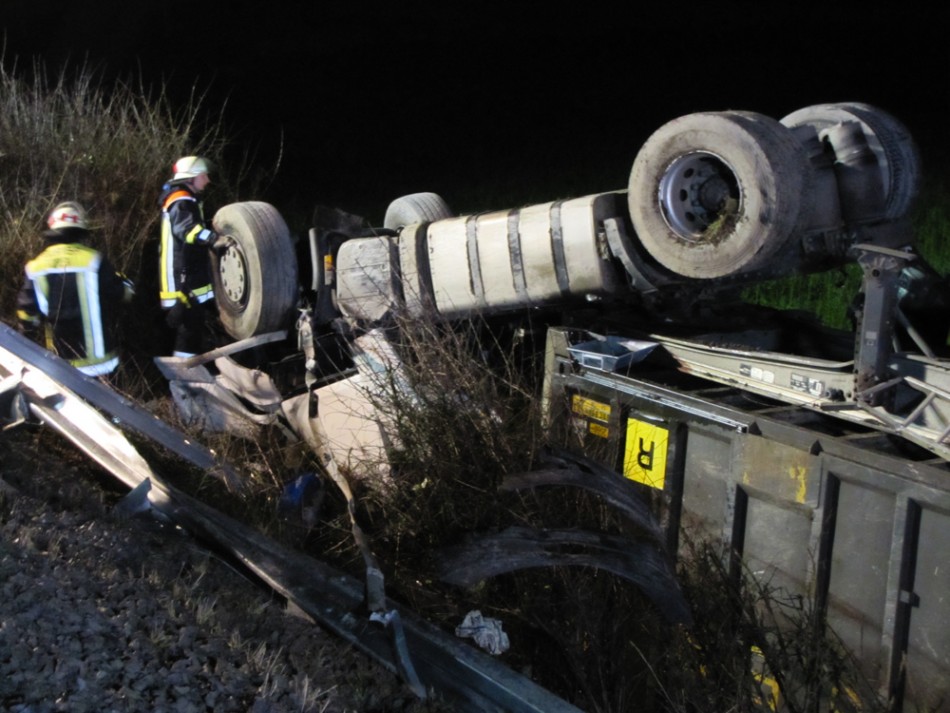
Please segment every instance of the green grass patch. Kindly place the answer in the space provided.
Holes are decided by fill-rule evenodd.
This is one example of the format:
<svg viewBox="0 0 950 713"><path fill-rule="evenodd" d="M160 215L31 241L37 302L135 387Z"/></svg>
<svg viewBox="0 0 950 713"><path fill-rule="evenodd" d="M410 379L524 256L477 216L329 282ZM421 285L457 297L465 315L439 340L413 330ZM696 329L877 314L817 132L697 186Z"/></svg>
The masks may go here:
<svg viewBox="0 0 950 713"><path fill-rule="evenodd" d="M858 264L849 264L828 272L794 276L755 285L744 290L743 298L750 302L779 309L803 310L813 313L828 327L851 329L847 307L862 288L862 272ZM950 272L950 202L944 182L936 181L924 187L911 221L912 229L909 241L914 243L919 254L942 275Z"/></svg>

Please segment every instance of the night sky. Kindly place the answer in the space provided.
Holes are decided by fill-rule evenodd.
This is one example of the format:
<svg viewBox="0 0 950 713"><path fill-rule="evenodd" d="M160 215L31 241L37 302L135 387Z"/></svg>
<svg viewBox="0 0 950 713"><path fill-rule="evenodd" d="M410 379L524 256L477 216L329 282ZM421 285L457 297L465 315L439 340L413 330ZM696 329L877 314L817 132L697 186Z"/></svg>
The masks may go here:
<svg viewBox="0 0 950 713"><path fill-rule="evenodd" d="M329 204L378 219L392 198L424 189L439 192L459 212L515 205L624 187L637 149L653 130L678 115L701 110L750 109L778 118L805 105L832 101L864 101L888 110L909 125L920 143L927 171L940 171L948 152L942 132L950 111L950 54L944 9L912 10L908 3L875 8L866 3L827 3L828 7L756 2L655 3L531 3L535 14L514 9L525 3L390 3L376 7L359 2L135 2L57 3L40 0L2 0L0 15L5 35L4 63L40 56L50 68L87 59L110 76L141 75L148 82L165 83L173 95L186 96L194 85L208 93L210 107L226 101L225 117L236 148L254 150L262 164L273 163L282 138L285 155L278 182L264 198L274 203Z"/></svg>

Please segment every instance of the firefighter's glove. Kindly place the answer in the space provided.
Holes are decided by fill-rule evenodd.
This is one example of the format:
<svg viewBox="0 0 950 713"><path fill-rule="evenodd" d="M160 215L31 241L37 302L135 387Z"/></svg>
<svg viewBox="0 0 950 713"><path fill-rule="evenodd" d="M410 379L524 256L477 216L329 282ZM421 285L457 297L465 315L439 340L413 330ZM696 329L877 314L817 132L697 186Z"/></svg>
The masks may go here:
<svg viewBox="0 0 950 713"><path fill-rule="evenodd" d="M211 246L212 252L219 256L225 253L227 249L236 244L233 238L229 236L217 236Z"/></svg>
<svg viewBox="0 0 950 713"><path fill-rule="evenodd" d="M121 273L117 273L123 285L123 302L127 302L131 301L135 294L135 286L132 280Z"/></svg>

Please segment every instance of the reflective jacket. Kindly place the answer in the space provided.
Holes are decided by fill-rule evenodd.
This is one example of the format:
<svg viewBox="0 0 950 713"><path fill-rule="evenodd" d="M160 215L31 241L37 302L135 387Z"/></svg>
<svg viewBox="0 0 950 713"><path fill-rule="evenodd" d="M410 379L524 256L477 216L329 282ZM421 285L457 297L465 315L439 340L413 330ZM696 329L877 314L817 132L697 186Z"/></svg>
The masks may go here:
<svg viewBox="0 0 950 713"><path fill-rule="evenodd" d="M171 308L178 302L188 303L192 301L200 303L211 300L214 296L210 273L210 258L208 249L216 237L212 229L206 227L201 204L195 194L187 184L172 184L164 185L159 201L162 210L161 221L160 269L159 279L161 304L163 308Z"/></svg>
<svg viewBox="0 0 950 713"><path fill-rule="evenodd" d="M25 266L25 279L19 294L17 314L25 334L68 361L84 373L94 376L110 373L118 364L113 331L117 319L118 305L132 297L132 284L115 272L108 260L97 251L81 242L89 236L86 230L70 228L43 234L49 245Z"/></svg>

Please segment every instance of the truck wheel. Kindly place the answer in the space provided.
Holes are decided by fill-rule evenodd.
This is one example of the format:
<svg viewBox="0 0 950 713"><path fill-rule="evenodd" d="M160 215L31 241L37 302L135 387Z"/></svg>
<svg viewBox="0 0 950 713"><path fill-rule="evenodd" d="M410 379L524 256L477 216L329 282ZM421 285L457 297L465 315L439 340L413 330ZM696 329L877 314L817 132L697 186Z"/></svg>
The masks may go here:
<svg viewBox="0 0 950 713"><path fill-rule="evenodd" d="M220 319L227 333L237 340L285 328L288 324L298 296L297 259L289 231L282 217L272 205L261 202L243 202L223 206L213 217L214 230L223 238L231 238L232 242L225 251L213 259L213 281Z"/></svg>
<svg viewBox="0 0 950 713"><path fill-rule="evenodd" d="M635 159L628 186L628 205L637 236L650 255L666 268L682 276L703 279L718 278L759 268L782 248L807 222L812 170L803 151L787 128L763 115L748 112L694 113L670 121L648 138Z"/></svg>
<svg viewBox="0 0 950 713"><path fill-rule="evenodd" d="M429 192L422 192L404 196L396 199L389 205L385 214L383 228L397 230L407 225L433 221L453 217L454 215L447 204L439 195Z"/></svg>
<svg viewBox="0 0 950 713"><path fill-rule="evenodd" d="M884 218L892 220L903 217L909 213L918 192L921 173L921 161L917 147L908 129L893 116L882 110L864 103L835 103L810 106L794 111L780 120L782 124L789 127L808 125L820 131L842 122L855 121L860 123L868 143L880 166L885 193Z"/></svg>

